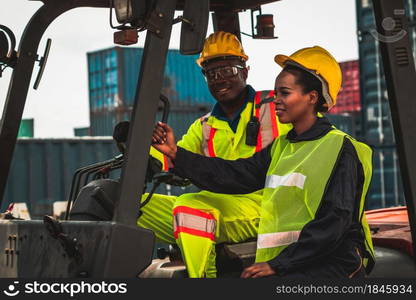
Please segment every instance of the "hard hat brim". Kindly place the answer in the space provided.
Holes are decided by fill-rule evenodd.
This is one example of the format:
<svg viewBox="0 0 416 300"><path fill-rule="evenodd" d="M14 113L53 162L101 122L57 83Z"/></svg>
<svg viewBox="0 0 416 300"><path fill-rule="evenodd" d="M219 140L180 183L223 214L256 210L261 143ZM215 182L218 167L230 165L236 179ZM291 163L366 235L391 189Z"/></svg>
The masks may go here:
<svg viewBox="0 0 416 300"><path fill-rule="evenodd" d="M285 55L277 54L279 55L276 55L274 59L276 63L282 67L282 68L284 67L286 62L289 60L291 60L291 58Z"/></svg>
<svg viewBox="0 0 416 300"><path fill-rule="evenodd" d="M233 57L242 59L244 62L248 60L248 56L246 55L235 55L224 53L226 54L221 54L215 55L208 57L201 57L196 60L196 62L201 68L203 63L211 60L221 58L221 57L228 58Z"/></svg>

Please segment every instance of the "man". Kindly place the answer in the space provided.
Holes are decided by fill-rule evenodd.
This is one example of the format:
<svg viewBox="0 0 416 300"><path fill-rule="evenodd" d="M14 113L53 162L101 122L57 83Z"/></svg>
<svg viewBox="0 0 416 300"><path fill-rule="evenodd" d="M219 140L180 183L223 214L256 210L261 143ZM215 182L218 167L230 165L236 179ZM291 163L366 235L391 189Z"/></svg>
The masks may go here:
<svg viewBox="0 0 416 300"><path fill-rule="evenodd" d="M225 32L215 32L206 39L201 55L197 62L206 78L210 92L217 101L210 113L194 122L178 144L189 151L211 157L218 157L232 160L249 157L267 146L280 134L286 134L291 127L279 123L276 117L273 100L273 92L257 92L245 82L249 73L246 64L248 58L236 36ZM143 214L138 221L138 225L153 230L159 240L169 243L176 243L180 249L190 277L216 277L215 256L215 243L238 243L257 236L260 206L262 195L261 191L243 195L230 195L202 191L198 193L184 194L178 197L161 195L154 195L150 201L142 210Z"/></svg>

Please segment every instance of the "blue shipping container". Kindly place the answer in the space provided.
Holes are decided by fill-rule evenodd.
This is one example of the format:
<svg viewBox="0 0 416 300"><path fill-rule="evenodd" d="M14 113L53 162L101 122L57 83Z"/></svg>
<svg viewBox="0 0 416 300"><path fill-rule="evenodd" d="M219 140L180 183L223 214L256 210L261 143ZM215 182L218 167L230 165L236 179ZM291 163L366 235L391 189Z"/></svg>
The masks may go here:
<svg viewBox="0 0 416 300"><path fill-rule="evenodd" d="M396 149L393 145L389 147L373 147L373 172L372 181L370 185L367 198L366 209L375 209L396 206L405 205L405 202L402 183L400 175L400 171Z"/></svg>
<svg viewBox="0 0 416 300"><path fill-rule="evenodd" d="M354 115L342 114L344 115L338 115L326 114L325 117L338 129L349 134L350 135L356 137L355 125L354 121Z"/></svg>
<svg viewBox="0 0 416 300"><path fill-rule="evenodd" d="M139 73L141 59L143 55L143 48L130 48L114 47L112 48L88 53L88 68L89 88L90 106L91 112L112 109L122 106L130 108L133 104ZM211 104L215 102L208 89L203 76L199 67L195 62L197 55L187 56L181 55L178 50L169 50L167 56L162 93L169 98L173 105Z"/></svg>

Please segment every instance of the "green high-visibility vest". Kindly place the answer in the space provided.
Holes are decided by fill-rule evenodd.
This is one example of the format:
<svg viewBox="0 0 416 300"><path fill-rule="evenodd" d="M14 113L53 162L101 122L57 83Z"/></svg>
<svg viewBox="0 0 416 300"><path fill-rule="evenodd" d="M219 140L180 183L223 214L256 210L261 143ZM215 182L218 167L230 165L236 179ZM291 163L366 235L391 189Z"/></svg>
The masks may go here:
<svg viewBox="0 0 416 300"><path fill-rule="evenodd" d="M256 262L265 262L277 257L285 247L298 240L302 228L309 222L313 220L321 202L328 183L332 175L346 137L351 141L358 155L359 160L362 165L365 177L360 201L359 216L365 238L364 244L369 255L364 258L364 266L370 271L374 262L374 253L370 230L364 215L364 204L372 173L372 151L370 147L357 141L340 130L333 129L324 136L316 140L290 143L284 135L274 141L271 152L272 160L267 173L261 212L261 216L257 246Z"/></svg>

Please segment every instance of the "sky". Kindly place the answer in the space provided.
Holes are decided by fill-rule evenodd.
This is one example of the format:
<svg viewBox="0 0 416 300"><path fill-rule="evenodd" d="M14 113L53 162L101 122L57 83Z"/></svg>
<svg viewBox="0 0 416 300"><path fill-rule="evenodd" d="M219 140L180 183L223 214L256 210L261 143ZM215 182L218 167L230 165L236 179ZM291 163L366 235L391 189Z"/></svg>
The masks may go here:
<svg viewBox="0 0 416 300"><path fill-rule="evenodd" d="M87 52L113 47L113 31L108 22L109 9L79 8L68 12L53 22L44 34L38 50L39 55L43 54L47 38L52 38L50 55L38 90L33 90L32 86L39 69L36 63L24 111L23 118L34 118L35 129L35 137L73 137L73 127L89 127L88 81L87 76ZM248 82L256 89L273 89L274 80L280 69L273 61L275 54L290 54L301 48L316 45L326 48L339 62L358 59L358 49L355 8L355 0L282 0L262 7L263 14L274 14L275 32L279 39L267 40L254 40L243 35L242 40L245 51L249 56L248 64L250 68ZM9 27L14 33L18 42L26 24L41 5L41 1L16 0L1 0L0 23ZM0 110L2 113L12 72L9 67L0 79ZM240 12L240 27L243 32L251 33L250 12ZM170 45L171 49L179 49L180 27L178 23L173 29ZM131 47L144 47L145 34L141 33L137 44ZM213 33L211 19L207 34Z"/></svg>

